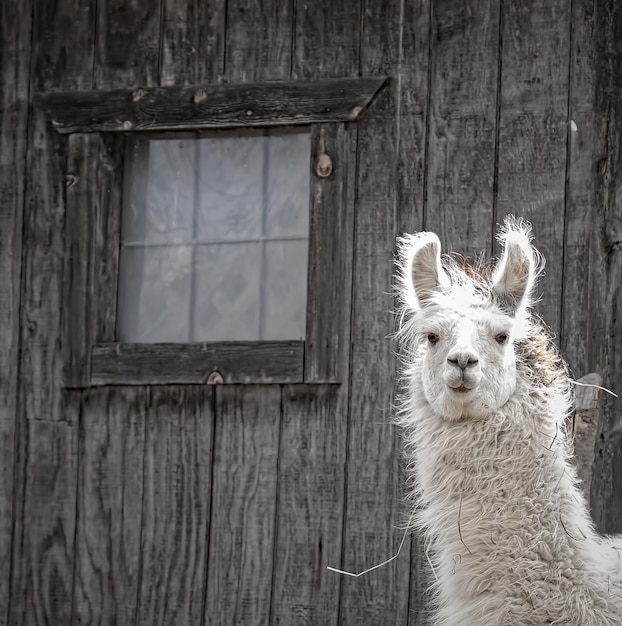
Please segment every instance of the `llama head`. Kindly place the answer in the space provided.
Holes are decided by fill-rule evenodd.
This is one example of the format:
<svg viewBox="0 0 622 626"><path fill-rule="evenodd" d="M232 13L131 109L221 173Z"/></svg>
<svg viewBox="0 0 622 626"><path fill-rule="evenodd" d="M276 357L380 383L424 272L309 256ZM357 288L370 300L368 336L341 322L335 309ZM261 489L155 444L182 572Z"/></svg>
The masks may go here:
<svg viewBox="0 0 622 626"><path fill-rule="evenodd" d="M516 388L516 362L515 345L526 337L529 327L531 299L536 279L542 265L538 252L531 246L530 226L521 220L508 217L499 237L504 252L494 271L490 272L483 263L470 264L448 256L442 258L440 241L434 233L420 233L400 238L400 293L407 319L400 332L410 345L411 373L426 402L438 416L449 419L483 417L506 403Z"/></svg>

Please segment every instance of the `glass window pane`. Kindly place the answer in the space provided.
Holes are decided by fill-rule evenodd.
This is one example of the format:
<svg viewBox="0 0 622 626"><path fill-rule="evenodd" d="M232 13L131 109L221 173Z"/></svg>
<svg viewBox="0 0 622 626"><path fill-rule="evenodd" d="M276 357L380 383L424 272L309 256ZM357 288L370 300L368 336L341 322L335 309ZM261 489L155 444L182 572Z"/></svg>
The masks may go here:
<svg viewBox="0 0 622 626"><path fill-rule="evenodd" d="M200 169L197 204L199 208L198 219L198 238L207 241L233 241L249 238L257 238L261 236L262 220L264 161L263 147L265 136L249 136L199 139Z"/></svg>
<svg viewBox="0 0 622 626"><path fill-rule="evenodd" d="M153 343L154 342L189 342L188 328L190 307L190 273L192 246L169 246L126 247L121 249L119 293L119 316L118 333L120 341Z"/></svg>
<svg viewBox="0 0 622 626"><path fill-rule="evenodd" d="M308 233L310 160L309 136L306 134L293 133L286 135L274 135L269 137L268 155L270 166L270 176L268 180L267 191L266 234L270 236L293 236L306 238Z"/></svg>
<svg viewBox="0 0 622 626"><path fill-rule="evenodd" d="M240 244L216 244L197 247L195 259L196 293L196 316L194 326L193 340L198 341L208 339L212 341L239 340L259 340L260 294L261 243Z"/></svg>
<svg viewBox="0 0 622 626"><path fill-rule="evenodd" d="M285 337L303 340L305 333L307 276L307 240L298 241L271 241L265 243L264 264L264 278L263 291L264 297L263 316L263 330L262 339L275 340Z"/></svg>
<svg viewBox="0 0 622 626"><path fill-rule="evenodd" d="M305 334L309 213L310 137L306 130L224 132L181 137L131 140L127 151L122 225L118 323L118 340L130 342L165 342L303 339Z"/></svg>
<svg viewBox="0 0 622 626"><path fill-rule="evenodd" d="M192 241L195 164L195 143L191 140L140 140L133 142L126 156L125 195L124 199L122 232L125 242L146 243L188 243Z"/></svg>

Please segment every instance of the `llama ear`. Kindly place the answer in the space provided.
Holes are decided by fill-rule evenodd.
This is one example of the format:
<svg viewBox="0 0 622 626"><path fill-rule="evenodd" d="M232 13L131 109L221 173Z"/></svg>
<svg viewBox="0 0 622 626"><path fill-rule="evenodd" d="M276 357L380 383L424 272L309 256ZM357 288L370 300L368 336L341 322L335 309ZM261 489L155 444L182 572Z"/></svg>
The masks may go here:
<svg viewBox="0 0 622 626"><path fill-rule="evenodd" d="M419 307L423 307L427 305L434 294L450 286L450 280L441 265L441 245L437 236L433 233L420 233L411 239L404 269L404 277L410 288Z"/></svg>
<svg viewBox="0 0 622 626"><path fill-rule="evenodd" d="M504 308L513 316L519 309L531 306L531 295L539 272L541 267L539 255L531 244L530 229L529 225L522 221L518 221L513 218L508 218L499 239L504 245L503 255L493 275L493 291L499 298Z"/></svg>

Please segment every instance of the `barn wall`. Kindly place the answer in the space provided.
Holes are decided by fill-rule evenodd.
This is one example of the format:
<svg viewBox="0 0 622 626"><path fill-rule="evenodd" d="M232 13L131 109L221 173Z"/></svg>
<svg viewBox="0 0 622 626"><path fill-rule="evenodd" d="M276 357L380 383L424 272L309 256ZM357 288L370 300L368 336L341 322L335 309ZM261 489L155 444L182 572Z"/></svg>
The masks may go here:
<svg viewBox="0 0 622 626"><path fill-rule="evenodd" d="M355 580L326 571L327 564L358 572L389 557L398 546L405 513L398 439L390 422L396 364L388 334L392 329L390 286L396 234L424 228L438 232L445 246L464 252L495 251L494 224L512 211L529 218L548 265L539 306L577 377L596 370L614 390L622 385L621 337L622 207L620 202L622 10L614 0L518 0L501 4L487 0L314 0L60 0L44 3L5 0L0 10L2 110L0 121L0 518L0 563L5 563L0 580L0 624L409 624L426 624L425 557L419 541L409 538L398 561ZM357 164L346 194L354 217L352 286L343 297L351 301L350 352L341 367L348 377L342 385L118 387L65 391L60 387L66 146L29 99L37 92L213 82L360 76L390 76L390 85L361 122L351 128L349 156ZM595 519L603 530L622 532L621 407L607 397L597 447L592 496Z"/></svg>

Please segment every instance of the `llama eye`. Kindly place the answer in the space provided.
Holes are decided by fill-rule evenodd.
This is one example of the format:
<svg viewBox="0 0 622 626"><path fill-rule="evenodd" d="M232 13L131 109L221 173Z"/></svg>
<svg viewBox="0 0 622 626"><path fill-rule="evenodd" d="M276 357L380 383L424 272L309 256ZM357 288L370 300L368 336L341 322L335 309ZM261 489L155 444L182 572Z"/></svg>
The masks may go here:
<svg viewBox="0 0 622 626"><path fill-rule="evenodd" d="M508 333L502 332L504 333L500 333L495 336L495 340L498 344L503 345L504 345L508 343L509 337Z"/></svg>
<svg viewBox="0 0 622 626"><path fill-rule="evenodd" d="M428 333L427 335L427 339L429 343L429 344L433 345L437 343L440 339L440 337L436 334L432 333Z"/></svg>

